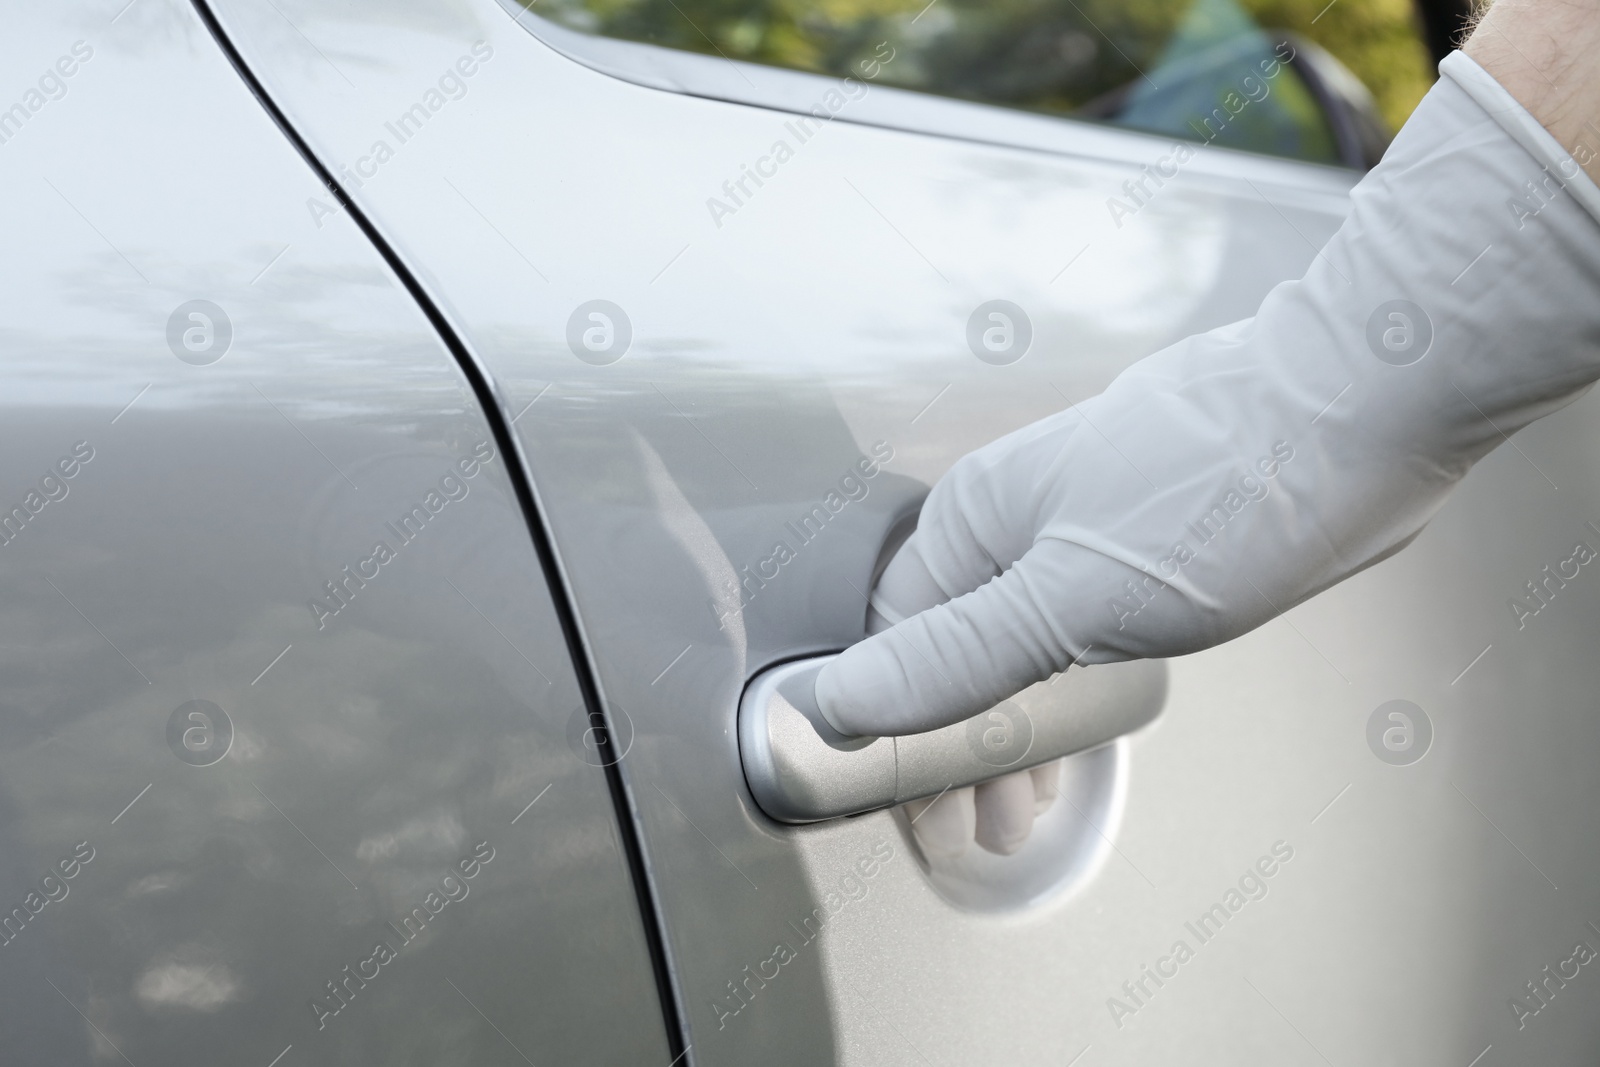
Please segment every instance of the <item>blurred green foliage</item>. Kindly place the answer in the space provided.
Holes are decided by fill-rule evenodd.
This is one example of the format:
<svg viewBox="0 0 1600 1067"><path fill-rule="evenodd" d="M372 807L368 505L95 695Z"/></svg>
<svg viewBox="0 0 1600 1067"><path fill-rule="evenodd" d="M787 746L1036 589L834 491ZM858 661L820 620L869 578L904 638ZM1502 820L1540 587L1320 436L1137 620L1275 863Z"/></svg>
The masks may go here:
<svg viewBox="0 0 1600 1067"><path fill-rule="evenodd" d="M1321 45L1348 66L1372 92L1387 123L1397 131L1437 77L1421 33L1417 14L1411 0L1335 0L1331 5L1325 0L1241 0L1242 5L1259 26L1293 31Z"/></svg>
<svg viewBox="0 0 1600 1067"><path fill-rule="evenodd" d="M1111 0L805 0L522 0L532 11L575 29L703 53L839 76L864 74L881 42L890 42L895 59L874 71L882 82L946 95L1055 113L1107 114L1103 101L1127 90L1166 61L1180 26L1214 23L1216 33L1237 32L1237 26L1294 31L1321 45L1342 61L1371 89L1386 120L1397 129L1432 82L1433 75L1410 0Z"/></svg>

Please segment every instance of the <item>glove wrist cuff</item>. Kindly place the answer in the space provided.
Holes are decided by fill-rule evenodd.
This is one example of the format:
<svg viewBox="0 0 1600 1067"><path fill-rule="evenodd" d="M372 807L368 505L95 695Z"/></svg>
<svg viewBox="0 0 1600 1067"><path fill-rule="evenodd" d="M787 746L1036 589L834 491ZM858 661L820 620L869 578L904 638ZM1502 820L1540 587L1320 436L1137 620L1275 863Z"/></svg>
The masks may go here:
<svg viewBox="0 0 1600 1067"><path fill-rule="evenodd" d="M1468 94L1502 129L1550 173L1557 177L1572 196L1596 221L1600 223L1600 189L1578 162L1516 98L1478 63L1460 50L1447 55L1439 66L1440 74L1447 76Z"/></svg>

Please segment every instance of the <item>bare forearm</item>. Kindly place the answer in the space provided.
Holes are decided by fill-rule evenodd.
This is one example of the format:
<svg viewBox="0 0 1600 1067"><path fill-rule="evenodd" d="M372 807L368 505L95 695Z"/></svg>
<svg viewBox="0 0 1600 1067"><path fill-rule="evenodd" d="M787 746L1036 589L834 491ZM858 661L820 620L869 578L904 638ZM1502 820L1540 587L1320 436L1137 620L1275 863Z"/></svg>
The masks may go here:
<svg viewBox="0 0 1600 1067"><path fill-rule="evenodd" d="M1590 177L1600 181L1600 4L1592 0L1495 0L1462 49L1500 82L1584 167Z"/></svg>

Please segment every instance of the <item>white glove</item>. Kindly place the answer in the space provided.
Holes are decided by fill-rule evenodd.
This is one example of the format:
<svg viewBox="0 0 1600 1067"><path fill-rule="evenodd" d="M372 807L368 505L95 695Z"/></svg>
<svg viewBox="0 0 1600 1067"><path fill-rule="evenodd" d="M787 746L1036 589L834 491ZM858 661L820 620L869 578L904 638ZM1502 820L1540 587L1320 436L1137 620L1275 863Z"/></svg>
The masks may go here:
<svg viewBox="0 0 1600 1067"><path fill-rule="evenodd" d="M1276 286L1253 318L1186 339L1129 367L1102 395L1004 437L958 461L931 491L915 533L884 571L873 602L895 625L846 651L819 675L815 690L823 716L846 735L908 734L969 718L1069 665L1186 654L1238 636L1406 545L1471 467L1511 433L1573 400L1600 372L1600 190L1531 115L1471 59L1457 52L1382 160L1353 190L1351 215L1300 280ZM1016 812L989 821L1012 827Z"/></svg>
<svg viewBox="0 0 1600 1067"><path fill-rule="evenodd" d="M923 851L934 856L957 858L974 842L991 852L1007 856L1021 848L1031 831L1034 818L1048 809L1057 797L1061 766L1060 760L1036 767L1013 772L975 786L950 789L934 797L909 802L904 806ZM867 615L867 632L872 635L886 630L907 613L940 604L944 599L891 606L880 585L874 591Z"/></svg>

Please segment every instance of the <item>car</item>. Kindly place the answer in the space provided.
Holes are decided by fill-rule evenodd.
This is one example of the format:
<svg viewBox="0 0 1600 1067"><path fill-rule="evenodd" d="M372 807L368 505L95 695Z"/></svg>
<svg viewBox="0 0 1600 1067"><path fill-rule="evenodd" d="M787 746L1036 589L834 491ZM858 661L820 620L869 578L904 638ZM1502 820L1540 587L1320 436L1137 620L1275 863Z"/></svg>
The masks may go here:
<svg viewBox="0 0 1600 1067"><path fill-rule="evenodd" d="M1592 398L1531 427L1486 459L1409 549L1239 640L1165 664L1082 669L949 735L948 750L821 737L784 680L863 638L870 587L936 478L973 447L1099 393L1128 364L1188 334L1249 316L1267 291L1312 263L1386 137L1367 91L1305 35L1259 29L1233 7L1198 7L1224 29L1146 64L1074 22L1028 63L1104 63L1069 95L989 79L962 9L893 10L832 52L717 54L758 31L707 3L665 37L666 8L476 0L75 0L13 7L1 49L0 186L6 191L0 533L4 599L0 787L0 1060L21 1064L886 1064L1588 1063L1600 1037L1585 991L1600 942L1594 633L1600 589L1586 574L1600 540ZM906 800L1060 754L1055 800L1015 855L927 850ZM1183 12L1161 9L1154 51Z"/></svg>

